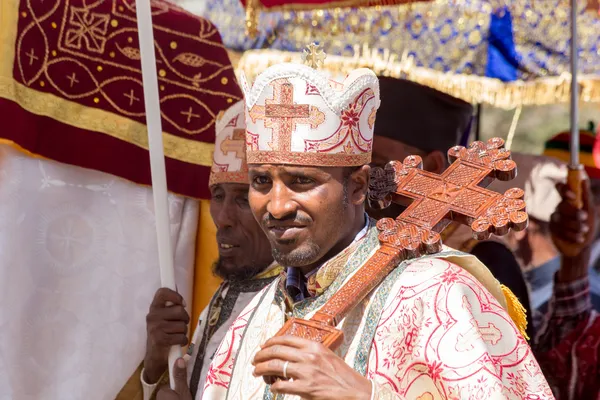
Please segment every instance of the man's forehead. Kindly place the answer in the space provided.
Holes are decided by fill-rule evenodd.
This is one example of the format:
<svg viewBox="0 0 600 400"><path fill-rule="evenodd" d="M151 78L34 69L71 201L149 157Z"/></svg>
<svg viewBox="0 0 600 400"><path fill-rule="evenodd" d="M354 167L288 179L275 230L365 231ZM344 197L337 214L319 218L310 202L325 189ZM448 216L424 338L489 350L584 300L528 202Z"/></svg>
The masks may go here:
<svg viewBox="0 0 600 400"><path fill-rule="evenodd" d="M223 190L221 191L232 192L241 193L248 192L249 188L249 184L237 183L219 183L211 186L210 190L215 191Z"/></svg>
<svg viewBox="0 0 600 400"><path fill-rule="evenodd" d="M250 172L261 173L293 174L312 174L325 173L330 174L338 168L334 167L304 166L297 165L275 164L248 164Z"/></svg>

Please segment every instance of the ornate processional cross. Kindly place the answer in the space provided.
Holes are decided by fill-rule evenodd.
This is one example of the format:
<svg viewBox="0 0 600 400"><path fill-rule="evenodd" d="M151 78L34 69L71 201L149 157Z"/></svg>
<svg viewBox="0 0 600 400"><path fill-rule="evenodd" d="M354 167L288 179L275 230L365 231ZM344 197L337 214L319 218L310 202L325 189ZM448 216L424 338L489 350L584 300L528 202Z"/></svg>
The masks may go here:
<svg viewBox="0 0 600 400"><path fill-rule="evenodd" d="M385 169L372 168L369 198L370 206L384 208L395 202L407 207L396 219L384 218L377 222L381 247L309 320L294 318L287 321L276 336L293 335L317 341L334 350L343 342L343 332L335 328L343 318L363 300L400 262L427 254L434 254L442 250L440 233L450 222L457 221L471 226L474 238L483 239L492 234L505 235L511 228L518 231L526 228L528 219L521 189L511 189L502 194L485 189L494 179L509 180L516 176L516 164L510 158L510 151L504 149L504 140L495 137L486 143L474 142L467 148L456 146L448 150L448 159L452 163L446 171L439 175L422 170L422 159L417 156L409 156L403 162L393 161L387 164ZM265 381L270 384L276 378L269 377Z"/></svg>
<svg viewBox="0 0 600 400"><path fill-rule="evenodd" d="M505 235L510 228L521 230L526 227L527 217L522 189L512 189L503 194L484 189L495 179L506 181L516 176L516 164L510 158L510 151L503 149L504 141L498 138L492 138L486 143L474 141L468 149L457 145L448 151L448 156L451 166L439 176L435 174L422 170L422 159L417 156L408 156L403 163L395 161L388 163L384 170L377 168L373 169L369 202L372 207L387 207L392 201L408 207L397 219L383 222L391 227L383 230L383 242L393 240L390 235L399 229L410 226L419 231L431 235L439 234L452 220L471 226L474 238L481 240L488 238L490 234ZM403 248L416 250L418 243L401 242Z"/></svg>

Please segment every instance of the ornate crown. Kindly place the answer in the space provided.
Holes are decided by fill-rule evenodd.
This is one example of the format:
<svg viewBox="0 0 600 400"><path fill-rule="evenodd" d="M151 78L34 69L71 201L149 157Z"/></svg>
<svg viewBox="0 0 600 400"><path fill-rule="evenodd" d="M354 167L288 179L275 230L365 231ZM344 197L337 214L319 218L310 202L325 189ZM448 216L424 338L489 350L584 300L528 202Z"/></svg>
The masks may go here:
<svg viewBox="0 0 600 400"><path fill-rule="evenodd" d="M242 100L233 105L222 114L217 116L216 127L215 147L213 155L213 162L209 182L209 186L219 183L248 183L248 170L246 162L245 145L245 128L244 101Z"/></svg>
<svg viewBox="0 0 600 400"><path fill-rule="evenodd" d="M327 76L305 65L295 64L279 64L269 68L259 75L251 89L242 73L241 84L246 96L246 110L247 132L246 139L248 163L262 164L267 163L322 166L358 166L370 163L376 111L380 103L378 78L370 69L358 69L349 74L342 83L328 80Z"/></svg>

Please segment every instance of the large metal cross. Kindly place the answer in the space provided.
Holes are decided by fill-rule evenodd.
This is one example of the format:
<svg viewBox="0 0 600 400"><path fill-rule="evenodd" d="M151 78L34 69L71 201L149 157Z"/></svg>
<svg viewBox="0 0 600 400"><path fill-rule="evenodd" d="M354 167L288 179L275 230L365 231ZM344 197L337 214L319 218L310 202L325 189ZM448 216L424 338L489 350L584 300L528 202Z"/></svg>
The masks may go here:
<svg viewBox="0 0 600 400"><path fill-rule="evenodd" d="M505 235L509 229L522 230L527 226L527 217L522 189L511 189L502 194L485 189L494 179L511 180L516 174L516 164L510 158L510 151L503 149L504 141L499 138L492 138L487 143L475 142L467 148L456 146L447 151L451 166L440 175L422 170L422 159L418 156L409 156L402 163L395 161L389 163L384 169L373 169L369 201L372 207L384 207L393 202L408 207L394 220L386 221L381 237L384 242L405 248L409 252L408 256L417 256L425 250L422 239L414 239L422 234L426 237L439 233L454 220L470 226L476 239L486 239L490 234ZM415 230L421 233L415 237Z"/></svg>

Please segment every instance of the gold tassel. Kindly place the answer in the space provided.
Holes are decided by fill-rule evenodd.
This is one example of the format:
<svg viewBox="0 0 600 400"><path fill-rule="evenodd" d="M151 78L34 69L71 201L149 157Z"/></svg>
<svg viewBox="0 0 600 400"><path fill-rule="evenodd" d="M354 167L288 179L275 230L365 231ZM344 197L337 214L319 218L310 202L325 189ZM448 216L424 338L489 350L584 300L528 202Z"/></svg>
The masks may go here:
<svg viewBox="0 0 600 400"><path fill-rule="evenodd" d="M246 35L252 38L256 38L258 33L258 12L259 4L260 0L247 0L246 9Z"/></svg>
<svg viewBox="0 0 600 400"><path fill-rule="evenodd" d="M530 339L526 333L527 325L526 310L511 290L505 285L501 285L501 288L506 300L507 306L507 310L509 315L524 338L528 340Z"/></svg>

